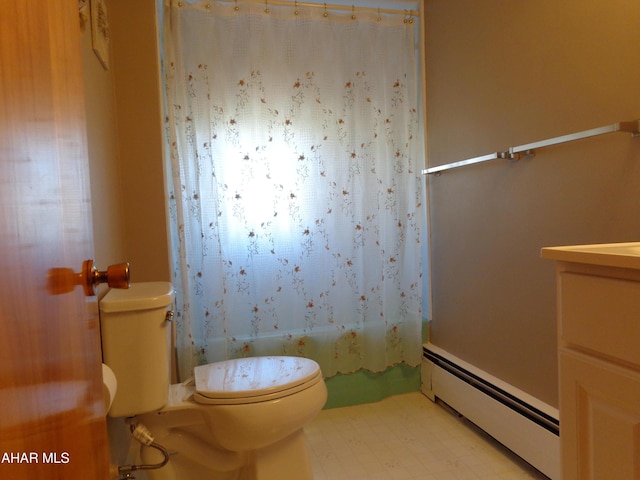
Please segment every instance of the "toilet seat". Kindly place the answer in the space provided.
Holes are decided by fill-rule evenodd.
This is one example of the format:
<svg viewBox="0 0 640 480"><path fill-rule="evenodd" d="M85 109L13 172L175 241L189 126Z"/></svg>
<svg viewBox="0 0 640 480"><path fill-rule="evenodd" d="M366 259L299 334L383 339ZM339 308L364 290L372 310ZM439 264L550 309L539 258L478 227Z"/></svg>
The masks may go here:
<svg viewBox="0 0 640 480"><path fill-rule="evenodd" d="M255 357L230 360L194 367L195 391L193 398L197 403L212 405L226 405L256 403L275 399L290 395L306 389L322 380L322 375L319 365L314 361L307 358L281 356Z"/></svg>

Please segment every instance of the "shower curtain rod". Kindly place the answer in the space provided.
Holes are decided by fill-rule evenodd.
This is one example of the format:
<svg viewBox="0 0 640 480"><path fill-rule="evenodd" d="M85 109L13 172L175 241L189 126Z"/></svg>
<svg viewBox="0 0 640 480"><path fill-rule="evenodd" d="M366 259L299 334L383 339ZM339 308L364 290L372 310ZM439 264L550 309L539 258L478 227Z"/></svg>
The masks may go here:
<svg viewBox="0 0 640 480"><path fill-rule="evenodd" d="M535 156L535 149L600 135L609 133L624 132L631 133L633 137L640 137L640 120L634 120L632 121L621 122L610 125L561 136L509 148L508 151L494 153L425 169L421 170L423 175L439 173L443 171L468 165L485 162L496 159L502 159L519 160L519 154L523 152L529 156Z"/></svg>
<svg viewBox="0 0 640 480"><path fill-rule="evenodd" d="M293 1L271 0L241 0L241 1L253 3L263 3L267 9L269 5L283 6L300 7L321 8L325 10L339 10L356 12L357 11L362 11L381 14L400 14L404 15L408 18L413 17L419 17L420 15L419 11L413 10L408 10L368 7L358 6L352 5L352 6L322 3L299 2Z"/></svg>

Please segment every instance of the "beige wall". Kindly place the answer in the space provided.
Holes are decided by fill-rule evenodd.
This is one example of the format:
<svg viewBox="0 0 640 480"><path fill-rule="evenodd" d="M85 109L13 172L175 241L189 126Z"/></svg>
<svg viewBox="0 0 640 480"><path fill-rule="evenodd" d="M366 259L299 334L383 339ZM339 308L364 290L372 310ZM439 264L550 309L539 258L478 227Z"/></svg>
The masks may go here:
<svg viewBox="0 0 640 480"><path fill-rule="evenodd" d="M554 265L538 257L542 246L640 240L640 139L632 139L626 134L615 134L539 150L535 158L512 163L500 160L429 177L433 303L432 340L438 346L553 405L557 405L556 342ZM640 44L640 2L628 0L603 1L597 0L426 0L428 159L430 167L502 150L518 145L640 117L640 61L632 46Z"/></svg>
<svg viewBox="0 0 640 480"><path fill-rule="evenodd" d="M132 281L170 280L163 166L163 118L161 106L159 60L157 33L156 0L137 0L133 2L112 1L109 9L111 37L114 59L113 73L116 96L116 110L118 141L118 154L121 171L124 233L126 252L131 263Z"/></svg>
<svg viewBox="0 0 640 480"><path fill-rule="evenodd" d="M137 0L133 2L107 2L110 34L110 69L105 71L91 50L91 34L88 28L83 37L83 50L87 91L88 128L96 257L99 267L124 261L130 261L132 282L170 280L168 252L162 150L162 121L160 97L160 83L156 21L155 0Z"/></svg>
<svg viewBox="0 0 640 480"><path fill-rule="evenodd" d="M110 264L119 263L127 260L125 252L122 213L122 188L120 180L121 172L118 164L115 98L113 86L112 71L105 70L92 49L91 28L87 25L82 36L82 48L84 79L86 96L88 151L90 166L90 176L92 200L95 259L98 266L103 269Z"/></svg>
<svg viewBox="0 0 640 480"><path fill-rule="evenodd" d="M162 158L162 118L160 112L159 67L156 40L155 0L137 0L133 2L108 1L107 6L110 30L110 68L105 70L92 50L90 26L82 35L82 47L87 115L87 129L92 200L95 258L99 267L104 268L110 264L126 261L131 262L131 275L134 282L170 279L166 228ZM112 463L123 464L128 461L129 432L122 419L108 419ZM101 287L99 295L103 295L107 289Z"/></svg>

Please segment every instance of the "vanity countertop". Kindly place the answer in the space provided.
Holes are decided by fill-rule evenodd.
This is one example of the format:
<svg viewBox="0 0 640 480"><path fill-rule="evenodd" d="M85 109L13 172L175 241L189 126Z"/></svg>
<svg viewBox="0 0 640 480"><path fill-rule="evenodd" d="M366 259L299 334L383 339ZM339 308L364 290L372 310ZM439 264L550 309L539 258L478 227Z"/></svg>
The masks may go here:
<svg viewBox="0 0 640 480"><path fill-rule="evenodd" d="M633 242L629 243L619 243L563 246L542 248L541 253L541 258L560 261L606 266L636 269L640 270L640 242Z"/></svg>

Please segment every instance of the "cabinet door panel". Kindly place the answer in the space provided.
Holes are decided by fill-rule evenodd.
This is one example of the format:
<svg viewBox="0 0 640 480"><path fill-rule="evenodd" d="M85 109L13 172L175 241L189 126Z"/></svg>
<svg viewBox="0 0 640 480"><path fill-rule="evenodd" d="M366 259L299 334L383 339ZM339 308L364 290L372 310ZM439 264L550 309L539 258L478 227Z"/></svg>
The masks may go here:
<svg viewBox="0 0 640 480"><path fill-rule="evenodd" d="M604 480L617 479L640 480L640 374L630 370L574 352L562 350L560 356L561 445L563 452L563 480Z"/></svg>
<svg viewBox="0 0 640 480"><path fill-rule="evenodd" d="M640 337L640 283L625 280L569 273L560 274L561 301L560 306L560 340L566 343L582 347L640 366L640 349L637 342Z"/></svg>

